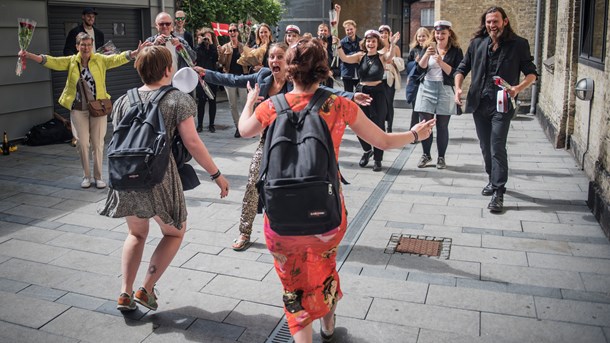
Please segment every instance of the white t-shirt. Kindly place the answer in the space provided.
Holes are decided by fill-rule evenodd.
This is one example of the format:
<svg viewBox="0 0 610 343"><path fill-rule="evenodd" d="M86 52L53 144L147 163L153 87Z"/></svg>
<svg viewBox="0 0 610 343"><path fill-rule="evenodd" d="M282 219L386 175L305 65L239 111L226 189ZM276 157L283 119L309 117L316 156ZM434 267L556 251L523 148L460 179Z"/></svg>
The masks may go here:
<svg viewBox="0 0 610 343"><path fill-rule="evenodd" d="M430 57L428 61L428 68L427 72L425 76L425 80L432 81L443 81L443 72L440 66L434 58Z"/></svg>
<svg viewBox="0 0 610 343"><path fill-rule="evenodd" d="M172 63L174 74L177 72L178 68L178 54L177 54L175 46L172 44L170 40L166 41L165 45L169 50L172 56Z"/></svg>

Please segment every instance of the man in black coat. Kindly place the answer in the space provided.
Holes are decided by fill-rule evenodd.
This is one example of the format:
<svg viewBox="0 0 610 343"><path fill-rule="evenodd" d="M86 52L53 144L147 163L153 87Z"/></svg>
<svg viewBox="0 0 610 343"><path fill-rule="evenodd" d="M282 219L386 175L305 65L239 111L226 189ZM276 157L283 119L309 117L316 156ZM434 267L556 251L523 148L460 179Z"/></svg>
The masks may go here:
<svg viewBox="0 0 610 343"><path fill-rule="evenodd" d="M64 56L69 56L77 53L76 44L76 37L79 33L84 32L88 33L93 39L94 45L92 49L94 52L104 44L104 35L102 31L93 26L94 25L97 14L94 8L88 7L83 9L81 19L82 17L82 23L71 30L67 35L63 52Z"/></svg>
<svg viewBox="0 0 610 343"><path fill-rule="evenodd" d="M491 7L481 16L481 24L470 44L464 58L456 70L455 79L455 100L460 106L462 92L461 87L465 76L472 70L471 84L467 97L466 112L472 112L485 164L485 169L489 177L489 181L482 191L483 196L493 196L487 208L492 212L501 212L503 208L503 196L508 176L508 163L506 145L511 120L516 109L509 109L506 113L497 111L497 93L500 88L495 85L493 77L498 76L502 78L511 86L507 88L508 94L514 99L524 89L533 83L537 78L536 66L533 64L528 41L514 33L504 10L499 7ZM520 73L524 73L525 77L520 83Z"/></svg>

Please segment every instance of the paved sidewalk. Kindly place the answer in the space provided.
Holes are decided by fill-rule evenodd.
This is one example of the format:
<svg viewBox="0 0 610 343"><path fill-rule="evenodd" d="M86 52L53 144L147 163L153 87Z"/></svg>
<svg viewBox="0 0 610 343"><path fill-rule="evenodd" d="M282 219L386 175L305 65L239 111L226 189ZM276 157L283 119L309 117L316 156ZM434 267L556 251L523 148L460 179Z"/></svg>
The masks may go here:
<svg viewBox="0 0 610 343"><path fill-rule="evenodd" d="M451 119L447 169L416 168L422 146L412 145L385 153L383 173L357 167L362 150L351 131L346 135L340 158L342 171L351 184L344 189L351 224L338 256L344 298L337 310L338 342L600 342L610 343L610 245L586 205L588 180L568 151L553 149L534 117L520 116L513 121L509 139L510 174L503 215L490 214L485 208L490 198L479 195L486 179L470 113ZM105 201L106 190L80 189L81 168L75 149L66 144L38 147L23 147L9 156L0 156L0 342L289 342L277 335L282 318L281 288L262 237L261 218L256 218L253 247L242 253L227 248L238 233L237 226L249 162L258 140L236 138L226 103L219 104L216 133L202 132L202 137L231 184L230 196L222 200L202 169L197 167L203 185L186 193L189 210L188 230L182 248L159 283L159 310L155 312L140 310L124 316L114 309L120 286L120 255L127 228L123 220L98 216L95 209ZM388 244L393 234L415 235L451 239L448 260L389 253ZM396 109L395 131L407 130L411 110ZM161 232L153 224L144 257L148 260ZM140 284L146 268L144 262L135 285Z"/></svg>

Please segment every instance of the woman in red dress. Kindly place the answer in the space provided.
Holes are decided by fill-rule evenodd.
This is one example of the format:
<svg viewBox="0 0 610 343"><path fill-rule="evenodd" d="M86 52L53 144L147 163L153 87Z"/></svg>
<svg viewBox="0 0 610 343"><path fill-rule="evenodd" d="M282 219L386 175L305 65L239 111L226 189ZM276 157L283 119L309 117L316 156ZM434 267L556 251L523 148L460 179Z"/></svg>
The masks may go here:
<svg viewBox="0 0 610 343"><path fill-rule="evenodd" d="M312 342L312 321L321 318L321 335L324 343L332 341L335 327L334 312L338 301L342 296L338 274L336 270L336 251L347 227L345 207L342 203L342 222L338 227L323 234L299 236L286 236L280 235L271 229L267 215L264 219L264 230L267 246L274 258L275 269L283 285L285 310L290 331L297 343ZM357 104L343 97L331 95L320 109L319 113L325 120L330 131L336 156L339 157L339 147L347 124L360 137L374 145L383 149L398 148L428 137L435 122L434 120L418 123L410 131L401 133L386 133L365 116ZM303 38L287 51L288 73L294 84L294 89L285 96L293 111L300 111L306 106L319 86L330 74L325 50L319 40ZM254 109L254 105L258 100L259 86L255 85L249 92L247 102L239 122L239 130L243 137L252 137L259 134L276 119L276 113L272 101L266 100Z"/></svg>

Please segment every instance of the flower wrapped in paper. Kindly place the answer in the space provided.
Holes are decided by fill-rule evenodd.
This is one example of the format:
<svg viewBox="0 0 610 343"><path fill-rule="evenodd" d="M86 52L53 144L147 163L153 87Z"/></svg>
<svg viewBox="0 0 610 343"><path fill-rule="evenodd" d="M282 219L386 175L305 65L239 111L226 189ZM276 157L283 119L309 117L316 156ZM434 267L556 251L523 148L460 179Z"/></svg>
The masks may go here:
<svg viewBox="0 0 610 343"><path fill-rule="evenodd" d="M177 46L176 44L176 51L184 60L189 66L192 69L195 65L187 51L182 44L178 44ZM215 98L213 93L212 92L209 87L201 77L200 75L199 77L199 82L208 98L213 100Z"/></svg>
<svg viewBox="0 0 610 343"><path fill-rule="evenodd" d="M259 66L257 65L262 65L263 60L265 54L267 50L267 43L258 48L251 48L244 46L243 52L240 57L237 61L237 63L243 66L250 67Z"/></svg>
<svg viewBox="0 0 610 343"><path fill-rule="evenodd" d="M238 25L238 33L239 31L240 40L242 44L247 45L250 38L251 32L252 34L253 26L252 21L248 19L244 22L239 22Z"/></svg>
<svg viewBox="0 0 610 343"><path fill-rule="evenodd" d="M18 38L19 46L21 50L27 50L31 42L33 35L37 22L33 20L25 18L18 18ZM22 73L26 68L26 59L19 56L16 68L16 75L20 77Z"/></svg>
<svg viewBox="0 0 610 343"><path fill-rule="evenodd" d="M113 40L110 40L107 42L102 46L97 49L96 52L102 54L107 55L118 54L121 52L115 45L112 41Z"/></svg>

